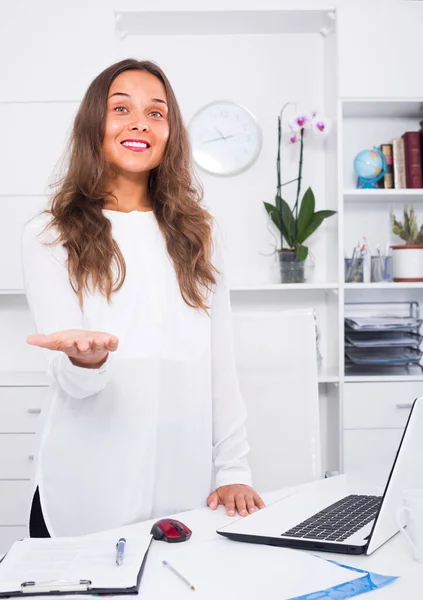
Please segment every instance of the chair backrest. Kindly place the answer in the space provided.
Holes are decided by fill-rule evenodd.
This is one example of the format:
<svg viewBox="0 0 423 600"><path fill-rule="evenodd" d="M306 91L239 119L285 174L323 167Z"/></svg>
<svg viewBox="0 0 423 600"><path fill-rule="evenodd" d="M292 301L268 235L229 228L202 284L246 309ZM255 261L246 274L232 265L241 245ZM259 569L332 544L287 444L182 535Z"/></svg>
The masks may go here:
<svg viewBox="0 0 423 600"><path fill-rule="evenodd" d="M261 493L317 479L322 477L319 412L316 334L313 309L300 309L291 311L267 312L233 312L233 319L236 362L240 386L248 411L247 428L248 438L251 448L249 458L255 488Z"/></svg>

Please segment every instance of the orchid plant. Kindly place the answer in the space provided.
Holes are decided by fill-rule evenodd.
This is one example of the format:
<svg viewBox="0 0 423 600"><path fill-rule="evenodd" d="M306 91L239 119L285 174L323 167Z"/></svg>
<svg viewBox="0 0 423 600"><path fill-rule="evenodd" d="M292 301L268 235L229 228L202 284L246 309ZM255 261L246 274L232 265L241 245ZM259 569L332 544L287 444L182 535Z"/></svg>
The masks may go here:
<svg viewBox="0 0 423 600"><path fill-rule="evenodd" d="M278 119L278 143L277 166L277 191L274 205L264 201L265 208L271 220L280 232L281 251L283 251L283 240L285 239L290 250L295 251L296 256L299 261L305 261L309 251L303 244L327 217L334 215L336 211L329 210L315 211L315 196L310 186L299 202L300 197L303 167L304 145L305 136L312 131L323 134L329 130L329 120L315 112L302 112L295 115L289 122L290 133L289 140L291 144L299 143L300 147L299 154L299 164L298 177L285 183L281 179L281 152L282 130L282 117L285 109L290 103L286 103L282 109ZM282 196L282 187L293 182L297 182L296 200L292 210Z"/></svg>

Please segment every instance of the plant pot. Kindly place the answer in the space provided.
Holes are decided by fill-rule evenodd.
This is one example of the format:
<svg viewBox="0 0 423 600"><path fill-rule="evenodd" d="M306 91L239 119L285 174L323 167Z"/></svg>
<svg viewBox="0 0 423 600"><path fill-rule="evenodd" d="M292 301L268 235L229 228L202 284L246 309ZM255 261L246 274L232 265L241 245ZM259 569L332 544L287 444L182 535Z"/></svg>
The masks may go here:
<svg viewBox="0 0 423 600"><path fill-rule="evenodd" d="M423 245L415 245L411 246L401 245L391 246L392 250L392 280L398 282L416 282L423 281Z"/></svg>
<svg viewBox="0 0 423 600"><path fill-rule="evenodd" d="M294 250L286 249L278 250L281 283L305 283L305 267L304 262L299 260Z"/></svg>

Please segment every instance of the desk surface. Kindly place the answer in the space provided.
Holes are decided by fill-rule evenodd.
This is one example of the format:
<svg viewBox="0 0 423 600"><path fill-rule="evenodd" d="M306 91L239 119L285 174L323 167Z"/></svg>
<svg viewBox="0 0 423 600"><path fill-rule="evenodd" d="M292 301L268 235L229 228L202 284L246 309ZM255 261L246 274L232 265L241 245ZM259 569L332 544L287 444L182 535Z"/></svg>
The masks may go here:
<svg viewBox="0 0 423 600"><path fill-rule="evenodd" d="M413 560L403 536L398 534L370 556L353 556L338 554L321 553L321 557L334 559L349 565L383 574L400 576L397 581L385 588L371 593L368 597L376 600L405 599L417 597L416 592L420 595L423 584L423 564L418 563ZM230 552L229 560L233 560L233 546L239 542L230 544L230 550L226 539L217 534L216 530L231 521L223 507L219 507L216 511L212 511L207 507L202 509L181 513L173 517L178 518L192 529L193 535L188 543L193 547L207 541L215 541L222 544L222 552ZM154 580L149 565L160 564L160 559L163 549L164 542L153 541L148 557L145 573L141 584L140 595L143 600L154 599ZM269 504L282 498L294 490L302 488L314 493L326 486L331 486L335 489L344 485L343 476L333 478L281 490L263 495L265 502ZM185 544L166 544L166 554L171 563L173 557L177 557L178 549ZM129 527L132 531L136 529L144 533L150 530L153 520ZM279 586L282 590L284 585L279 581ZM225 600L223 589L221 598ZM102 537L100 532L96 537ZM193 593L187 588L187 593Z"/></svg>

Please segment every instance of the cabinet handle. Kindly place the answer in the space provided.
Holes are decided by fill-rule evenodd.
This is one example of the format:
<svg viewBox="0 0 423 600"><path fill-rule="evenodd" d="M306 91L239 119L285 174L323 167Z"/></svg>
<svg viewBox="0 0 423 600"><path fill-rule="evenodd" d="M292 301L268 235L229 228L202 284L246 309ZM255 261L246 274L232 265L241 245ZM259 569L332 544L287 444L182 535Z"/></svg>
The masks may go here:
<svg viewBox="0 0 423 600"><path fill-rule="evenodd" d="M399 409L410 409L412 408L412 404L410 403L397 403L396 406Z"/></svg>
<svg viewBox="0 0 423 600"><path fill-rule="evenodd" d="M27 411L27 413L32 414L40 414L41 412L41 408L28 408Z"/></svg>
<svg viewBox="0 0 423 600"><path fill-rule="evenodd" d="M29 461L34 461L34 455L29 455L28 457Z"/></svg>

